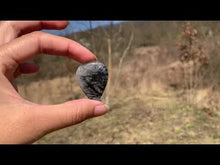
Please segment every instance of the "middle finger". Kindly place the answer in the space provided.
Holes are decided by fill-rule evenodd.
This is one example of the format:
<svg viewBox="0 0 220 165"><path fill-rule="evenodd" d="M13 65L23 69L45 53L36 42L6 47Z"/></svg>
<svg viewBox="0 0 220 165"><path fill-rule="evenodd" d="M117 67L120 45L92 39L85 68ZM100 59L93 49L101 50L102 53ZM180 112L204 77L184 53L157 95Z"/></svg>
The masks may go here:
<svg viewBox="0 0 220 165"><path fill-rule="evenodd" d="M63 29L68 25L68 21L4 21L0 23L0 45L4 44L22 35L35 31L45 29L55 29L60 30L58 29Z"/></svg>

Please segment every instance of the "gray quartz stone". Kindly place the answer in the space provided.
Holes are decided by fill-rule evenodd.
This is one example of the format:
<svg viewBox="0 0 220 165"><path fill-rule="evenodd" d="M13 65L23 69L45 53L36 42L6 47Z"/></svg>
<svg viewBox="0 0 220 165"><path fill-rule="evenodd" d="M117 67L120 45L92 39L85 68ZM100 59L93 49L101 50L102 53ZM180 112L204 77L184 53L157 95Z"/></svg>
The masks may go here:
<svg viewBox="0 0 220 165"><path fill-rule="evenodd" d="M76 74L79 85L83 91L89 99L100 100L103 93L107 84L108 78L108 72L106 66L102 63L95 61L97 62L92 62L85 64L79 66L76 72Z"/></svg>

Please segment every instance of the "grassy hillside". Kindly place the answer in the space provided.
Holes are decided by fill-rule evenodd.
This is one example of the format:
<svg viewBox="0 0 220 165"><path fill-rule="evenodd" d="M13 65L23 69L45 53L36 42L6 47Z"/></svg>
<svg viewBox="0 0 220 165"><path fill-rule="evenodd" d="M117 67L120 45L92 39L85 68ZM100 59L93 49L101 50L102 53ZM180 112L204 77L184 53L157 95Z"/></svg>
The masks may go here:
<svg viewBox="0 0 220 165"><path fill-rule="evenodd" d="M197 32L195 36L185 28L186 22L168 21L150 21L146 22L124 22L119 25L98 28L84 32L75 33L66 37L81 43L93 52L97 56L98 60L104 63L108 66L111 77L110 81L109 92L105 91L102 101L106 103L108 95L109 101L110 111L104 116L86 121L78 125L63 129L50 134L40 139L37 143L73 143L77 144L88 143L115 143L216 143L220 143L220 95L219 91L220 77L219 71L220 55L220 22L210 22L206 21L200 22L191 22L191 25ZM20 94L25 98L31 101L42 104L55 104L74 99L85 98L85 96L79 87L76 80L75 72L79 64L70 59L61 57L43 55L43 54L32 60L41 66L40 72L32 75L24 75L17 79ZM203 56L207 57L207 65L200 65L197 59L201 60ZM180 57L186 57L190 59L189 61L180 61ZM111 50L110 57L108 51Z"/></svg>

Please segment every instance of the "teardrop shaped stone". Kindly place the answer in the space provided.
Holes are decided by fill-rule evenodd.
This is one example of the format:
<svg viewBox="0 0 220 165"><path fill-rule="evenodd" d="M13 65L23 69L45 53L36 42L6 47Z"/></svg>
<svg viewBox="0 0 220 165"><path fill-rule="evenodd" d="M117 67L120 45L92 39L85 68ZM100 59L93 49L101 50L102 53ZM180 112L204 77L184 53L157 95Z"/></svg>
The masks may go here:
<svg viewBox="0 0 220 165"><path fill-rule="evenodd" d="M101 96L102 96L104 91L107 84L108 78L108 74L107 67L102 63L95 61L96 62L92 62L80 65L77 70L76 73L77 78L79 85L83 91L89 99L100 100L101 100Z"/></svg>

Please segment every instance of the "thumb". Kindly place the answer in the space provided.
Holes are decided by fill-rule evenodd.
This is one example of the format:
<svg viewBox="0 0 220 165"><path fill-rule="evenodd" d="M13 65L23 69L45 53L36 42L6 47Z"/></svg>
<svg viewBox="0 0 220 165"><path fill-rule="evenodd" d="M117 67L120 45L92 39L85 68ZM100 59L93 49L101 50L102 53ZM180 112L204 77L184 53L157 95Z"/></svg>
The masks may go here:
<svg viewBox="0 0 220 165"><path fill-rule="evenodd" d="M81 99L79 100L69 101L65 103L57 105L41 105L37 106L37 110L36 111L35 116L37 127L41 127L40 128L45 134L53 131L79 123L89 118L99 116L105 114L107 111L107 107L101 102L93 100L85 99Z"/></svg>

